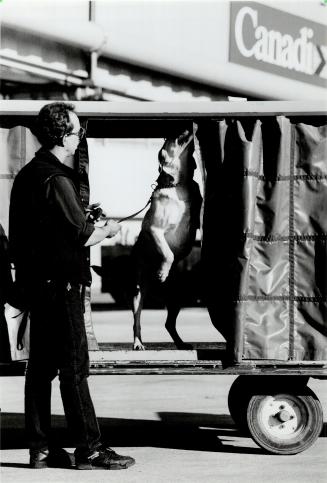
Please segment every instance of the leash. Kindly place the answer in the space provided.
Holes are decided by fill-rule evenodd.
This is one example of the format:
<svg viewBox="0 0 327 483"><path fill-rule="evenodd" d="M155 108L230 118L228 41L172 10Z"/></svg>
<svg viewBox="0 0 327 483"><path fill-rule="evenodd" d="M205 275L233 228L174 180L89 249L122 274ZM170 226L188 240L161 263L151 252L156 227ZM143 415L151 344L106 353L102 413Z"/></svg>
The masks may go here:
<svg viewBox="0 0 327 483"><path fill-rule="evenodd" d="M139 214L146 209L149 204L151 203L154 191L157 189L157 184L154 183L150 186L154 189L153 190L150 197L145 205L141 209L134 213L118 220L118 223L120 223L124 221L126 221L133 218ZM101 214L100 219L104 221L107 220L111 219L111 218L106 216L106 215Z"/></svg>
<svg viewBox="0 0 327 483"><path fill-rule="evenodd" d="M149 199L144 207L138 211L130 215L120 219L119 221L118 219L118 223L120 223L122 222L133 218L139 214L151 203L153 195L154 189Z"/></svg>

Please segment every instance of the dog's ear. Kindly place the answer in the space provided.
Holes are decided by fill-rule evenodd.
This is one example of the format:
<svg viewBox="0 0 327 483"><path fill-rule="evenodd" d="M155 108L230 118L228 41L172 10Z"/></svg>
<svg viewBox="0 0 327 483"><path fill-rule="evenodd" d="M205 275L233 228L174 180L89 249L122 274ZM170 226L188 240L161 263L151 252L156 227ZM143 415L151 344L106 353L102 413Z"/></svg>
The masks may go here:
<svg viewBox="0 0 327 483"><path fill-rule="evenodd" d="M166 150L167 149L162 148L159 153L159 162L161 163L165 163L167 161L168 153Z"/></svg>
<svg viewBox="0 0 327 483"><path fill-rule="evenodd" d="M180 146L189 142L191 138L192 136L193 138L193 134L191 131L187 130L186 129L183 133L178 136L177 141L178 145L180 145Z"/></svg>

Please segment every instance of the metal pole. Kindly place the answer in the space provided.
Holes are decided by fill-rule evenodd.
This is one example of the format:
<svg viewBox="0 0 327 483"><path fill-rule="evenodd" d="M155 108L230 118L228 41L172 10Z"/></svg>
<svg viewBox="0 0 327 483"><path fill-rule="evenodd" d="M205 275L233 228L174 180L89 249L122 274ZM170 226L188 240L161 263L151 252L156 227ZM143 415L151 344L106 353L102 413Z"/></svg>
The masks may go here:
<svg viewBox="0 0 327 483"><path fill-rule="evenodd" d="M89 21L95 21L95 1L93 0L89 0Z"/></svg>
<svg viewBox="0 0 327 483"><path fill-rule="evenodd" d="M98 57L98 53L96 51L92 51L90 54L89 75L89 80L91 85L94 85L94 76L97 66ZM94 0L89 0L89 22L95 22L95 10L96 6Z"/></svg>

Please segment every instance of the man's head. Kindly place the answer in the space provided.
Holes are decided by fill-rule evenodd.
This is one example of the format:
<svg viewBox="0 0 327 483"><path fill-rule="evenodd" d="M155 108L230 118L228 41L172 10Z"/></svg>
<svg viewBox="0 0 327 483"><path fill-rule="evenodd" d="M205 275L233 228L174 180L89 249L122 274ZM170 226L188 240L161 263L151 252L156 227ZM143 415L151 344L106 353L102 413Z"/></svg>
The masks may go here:
<svg viewBox="0 0 327 483"><path fill-rule="evenodd" d="M74 111L75 107L71 104L60 102L56 102L45 105L40 111L37 120L37 137L43 147L50 150L57 146L64 148L68 155L74 154L84 133L83 129L81 129L79 120Z"/></svg>

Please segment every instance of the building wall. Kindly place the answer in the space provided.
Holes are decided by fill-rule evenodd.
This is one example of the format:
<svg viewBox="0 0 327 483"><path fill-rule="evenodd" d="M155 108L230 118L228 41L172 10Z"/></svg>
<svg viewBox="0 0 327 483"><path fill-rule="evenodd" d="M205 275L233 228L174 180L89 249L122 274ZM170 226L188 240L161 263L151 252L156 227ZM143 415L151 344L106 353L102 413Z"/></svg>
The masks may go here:
<svg viewBox="0 0 327 483"><path fill-rule="evenodd" d="M243 94L270 99L299 99L322 98L325 90L313 83L296 80L292 69L285 69L283 75L265 71L266 63L262 61L262 70L230 61L231 45L235 24L231 16L231 7L239 9L249 8L256 12L258 25L291 36L294 41L299 37L301 28L306 27L313 29L312 43L320 45L326 52L322 54L327 60L327 43L326 37L327 9L318 1L300 0L296 2L289 1L251 2L209 1L191 1L162 2L109 2L108 8L104 2L97 5L97 21L108 33L108 49L113 57L178 75ZM249 30L249 35L254 35L254 27L249 20L245 24L244 28ZM327 73L325 69L324 80L326 82ZM267 6L274 9L267 11ZM320 57L318 50L315 54Z"/></svg>
<svg viewBox="0 0 327 483"><path fill-rule="evenodd" d="M178 0L174 1L146 0L111 0L94 2L94 22L89 22L88 1L30 0L28 11L24 0L12 0L0 4L0 12L3 27L16 29L18 38L22 31L39 36L42 42L54 41L68 45L84 53L85 66L79 69L82 76L89 71L90 51L97 51L101 61L92 76L96 86L101 87L110 101L119 97L154 100L190 100L197 97L201 100L217 99L221 90L226 98L230 95L259 99L320 99L324 96L327 74L327 42L326 37L327 9L320 0L242 2L222 0ZM233 36L235 37L235 16L230 11L245 8L257 12L257 25L247 16L244 35L251 39L260 34L256 27L279 33L285 42L312 44L314 69L311 74L301 78L294 68L278 68L267 61L243 58L241 63L233 53ZM313 31L305 41L300 35L303 28ZM63 85L73 81L78 86L78 79L57 79ZM70 70L76 69L76 65L68 59L64 67ZM38 60L45 63L50 61L42 54ZM31 52L31 61L36 62L35 52ZM119 62L124 72L119 73ZM179 89L184 82L185 89ZM145 69L143 73L136 69ZM50 58L52 64L56 59Z"/></svg>

